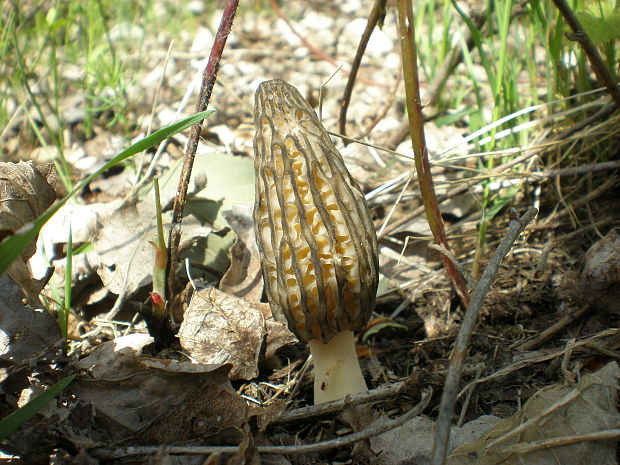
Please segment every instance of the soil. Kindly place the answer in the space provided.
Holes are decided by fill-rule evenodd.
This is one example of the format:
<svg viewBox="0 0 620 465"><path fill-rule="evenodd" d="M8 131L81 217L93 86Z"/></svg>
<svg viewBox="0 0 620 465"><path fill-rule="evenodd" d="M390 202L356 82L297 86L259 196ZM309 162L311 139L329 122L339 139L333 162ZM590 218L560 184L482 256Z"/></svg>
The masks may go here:
<svg viewBox="0 0 620 465"><path fill-rule="evenodd" d="M449 197L441 206L452 252L467 271L477 268L477 282L507 229L510 207L522 213L534 205L540 211L503 260L484 303L465 359L455 417L462 424L488 414L504 419L516 414L535 393L556 383L572 385L582 377L619 358L619 333L620 311L613 296L620 277L620 251L612 236L620 224L617 169L553 175L535 179L524 174L594 164L596 149L612 160L620 147L617 112L606 119L612 140L565 160L562 144L516 166L524 176L518 190L488 223L483 253L476 257L481 195L466 168L478 167L473 155L453 168L441 166L440 149L468 134L467 119L439 128L430 117L427 134L437 192ZM224 446L242 444L235 463L260 463L254 446L308 444L340 437L359 427L334 413L265 427L285 409L292 410L312 404L312 372L303 370L309 352L280 326L268 326L264 334L239 337L240 343L264 338L264 348L250 358L258 373L252 378L227 380L229 359L212 361L213 371L200 371L193 380L181 379L187 368L157 367L160 384L144 381L143 393L135 396L160 404L163 397L174 406L148 421L97 412L96 396L111 404L140 387L124 383L146 370L142 358L191 362L178 335L129 350L121 363L114 355L85 364L106 342L127 333L153 334L149 281L118 292L97 272L107 260L101 252L99 262L74 263L73 312L69 319L70 353L65 356L62 344L39 346L19 360L5 359L0 413L3 417L23 403L26 390L36 393L77 370L80 379L16 434L3 442L5 452L25 457L15 463L203 463L224 463L224 458L177 455L166 457L166 452L113 459L100 451L122 447L172 444L182 446ZM427 247L431 237L422 215L408 217L422 203L414 182L392 212L402 185L368 199L376 228L407 218L401 226L380 238L380 259L383 285L371 322L358 336L358 355L371 390L406 381L405 389L374 404L365 425L374 423L377 411L394 418L418 403L423 388L432 387L433 394L424 415L437 418L450 356L465 313L435 252ZM295 32L274 11L242 12L228 41L209 107L217 109L204 128L198 158L215 151L246 163L253 159L253 92L260 81L279 78L294 84L316 109L323 89L322 120L325 127L337 133L339 104L359 38L359 23L373 3L352 1L338 3L316 1L285 6ZM412 150L406 136L397 137L405 117L395 8L389 9L382 32L374 38L362 63L347 116L347 134L410 155ZM212 27L197 34L203 42L176 46L161 87L152 124L155 128L169 123L187 84L201 71L213 37ZM355 144L346 146L334 138L350 169L368 194L412 169L412 160ZM74 176L79 179L123 148L124 141L104 125L115 115L104 113L91 140L83 140L83 123L78 119L68 127L75 143L67 149ZM87 206L109 205L110 212L99 213L97 227L103 235L102 219L120 215L119 203L131 189L132 172L126 164L88 185L77 202ZM371 454L349 445L323 452L286 456L291 463L377 463ZM16 124L7 137L8 159L48 161L23 124ZM158 81L152 79L138 90L128 114L136 133L143 132ZM163 176L182 158L187 135L174 136L154 168ZM192 265L216 284L228 268L240 265L222 248L226 260ZM192 293L190 289L173 303L171 328L177 332ZM56 275L65 267L66 236L54 237ZM117 364L124 376L96 375L91 368ZM210 240L226 240L232 228L212 226ZM605 260L591 256L592 245L609 243ZM266 305L257 304L257 315L274 325ZM540 335L563 319L568 323L542 340ZM451 197L450 187L467 182L468 190ZM563 119L547 140L575 123ZM161 36L144 53L161 54ZM424 109L430 115L446 115L439 104ZM445 84L447 88L459 81L459 66ZM242 176L238 170L223 184L234 185ZM126 275L139 281L142 271L137 266ZM122 269L126 255L120 253L120 261L107 267ZM114 314L110 315L122 292L127 294ZM179 289L188 282L186 274L179 272ZM421 82L424 102L431 83ZM169 431L161 425L162 418L176 426ZM256 301L261 299L261 287L253 290ZM210 199L217 204L229 192ZM202 233L191 230L190 242ZM49 285L44 292L52 299L54 294ZM192 103L180 115L192 113ZM141 212L130 226L140 224ZM186 400L175 405L175 395ZM207 170L207 188L213 182ZM89 390L89 382L102 391Z"/></svg>

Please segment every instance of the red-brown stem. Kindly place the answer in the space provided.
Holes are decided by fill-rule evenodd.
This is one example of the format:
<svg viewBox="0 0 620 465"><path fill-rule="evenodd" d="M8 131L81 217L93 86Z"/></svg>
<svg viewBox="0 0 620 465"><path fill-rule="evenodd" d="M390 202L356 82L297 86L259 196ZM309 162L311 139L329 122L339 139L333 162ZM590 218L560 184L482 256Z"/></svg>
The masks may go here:
<svg viewBox="0 0 620 465"><path fill-rule="evenodd" d="M385 18L385 7L387 0L376 0L368 18L366 27L360 40L347 82L340 106L341 106L339 117L339 129L341 134L346 136L346 116L348 107L359 68L368 43L373 31L380 19ZM343 139L344 145L348 145L349 139Z"/></svg>
<svg viewBox="0 0 620 465"><path fill-rule="evenodd" d="M418 177L418 182L427 219L435 241L450 250L445 234L444 226L438 204L431 173L424 133L422 111L420 100L419 83L417 69L417 54L415 44L414 17L411 2L406 0L398 0L399 24L399 33L401 41L403 72L406 92L406 102L410 128L410 133L415 159L415 165ZM464 278L448 258L441 254L442 260L454 288L463 306L467 308L469 301L469 295Z"/></svg>
<svg viewBox="0 0 620 465"><path fill-rule="evenodd" d="M174 272L176 262L178 258L178 251L181 235L181 225L193 163L202 129L202 121L194 126L193 125L186 151L173 208L173 215L168 244L169 259L168 282L168 296L171 301L173 297ZM219 68L221 58L239 2L238 0L227 0L207 64L204 71L200 90L199 99L196 105L196 112L206 111Z"/></svg>
<svg viewBox="0 0 620 465"><path fill-rule="evenodd" d="M611 73L604 63L597 48L590 39L570 7L565 0L553 0L556 7L560 12L566 22L572 30L573 34L567 35L570 40L574 40L580 43L586 54L592 68L601 84L607 88L612 98L618 107L620 107L620 90Z"/></svg>

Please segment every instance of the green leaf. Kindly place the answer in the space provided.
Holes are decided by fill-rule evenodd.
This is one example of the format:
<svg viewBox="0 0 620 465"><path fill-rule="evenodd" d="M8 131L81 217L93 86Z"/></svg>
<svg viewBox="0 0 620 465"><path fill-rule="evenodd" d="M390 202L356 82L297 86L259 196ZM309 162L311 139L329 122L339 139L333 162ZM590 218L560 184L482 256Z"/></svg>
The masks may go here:
<svg viewBox="0 0 620 465"><path fill-rule="evenodd" d="M397 323L391 320L386 321L375 324L365 331L362 338L363 342L366 342L370 337L388 329L407 330L407 326Z"/></svg>
<svg viewBox="0 0 620 465"><path fill-rule="evenodd" d="M599 44L605 41L620 39L620 11L614 11L605 17L598 17L586 12L581 12L575 14L588 35L595 44Z"/></svg>
<svg viewBox="0 0 620 465"><path fill-rule="evenodd" d="M205 176L207 180L206 186L187 199L186 209L187 215L194 215L202 221L213 225L216 231L227 226L221 211L231 208L234 204L245 204L254 202L254 172L253 159L246 157L241 157L220 153L212 153L195 158L192 174L193 180L200 176ZM178 163L175 167L165 174L159 182L163 198L172 193L176 192L179 175L182 163Z"/></svg>
<svg viewBox="0 0 620 465"><path fill-rule="evenodd" d="M495 199L491 207L487 211L486 215L488 221L492 220L502 208L509 203L512 199L519 191L519 186L514 186L506 189Z"/></svg>
<svg viewBox="0 0 620 465"><path fill-rule="evenodd" d="M74 190L51 207L36 220L5 240L0 245L0 274L4 273L25 247L36 238L42 227L68 200L103 172L115 166L134 155L141 152L183 130L196 124L211 114L215 110L207 110L186 118L159 130L134 144L106 163L99 169L76 186Z"/></svg>
<svg viewBox="0 0 620 465"><path fill-rule="evenodd" d="M76 378L77 374L73 374L63 379L41 394L37 396L20 408L16 410L0 421L0 441L5 439L38 413L46 405L72 382Z"/></svg>
<svg viewBox="0 0 620 465"><path fill-rule="evenodd" d="M215 281L224 274L230 265L230 250L235 240L235 235L231 230L224 234L218 233L211 233L204 237L195 238L193 245L188 250L181 254L181 258L189 258L190 262L193 266L192 273L192 278L200 278L207 282Z"/></svg>

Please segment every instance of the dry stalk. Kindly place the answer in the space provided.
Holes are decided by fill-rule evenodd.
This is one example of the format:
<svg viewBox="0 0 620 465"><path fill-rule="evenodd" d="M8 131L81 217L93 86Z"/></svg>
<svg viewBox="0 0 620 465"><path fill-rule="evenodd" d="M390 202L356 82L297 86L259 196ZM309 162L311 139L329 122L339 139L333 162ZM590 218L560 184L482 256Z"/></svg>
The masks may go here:
<svg viewBox="0 0 620 465"><path fill-rule="evenodd" d="M304 454L322 452L341 447L349 446L355 443L378 435L403 425L424 411L430 401L432 393L430 389L423 393L421 400L408 412L394 419L378 421L361 431L335 439L307 445L285 446L256 446L257 451L262 454ZM222 454L233 454L239 451L239 446L135 446L131 447L111 448L93 448L88 452L94 457L107 459L122 458L134 456L152 455L162 453L173 455L199 455Z"/></svg>
<svg viewBox="0 0 620 465"><path fill-rule="evenodd" d="M524 359L502 368L494 373L471 382L464 387L459 393L457 398L460 398L476 385L509 375L514 372L522 369L534 364L545 362L563 356L570 351L591 345L595 340L620 334L620 328L611 328L576 343L563 349L542 355L538 355Z"/></svg>
<svg viewBox="0 0 620 465"><path fill-rule="evenodd" d="M462 368L477 318L482 308L483 300L487 293L503 259L507 255L518 236L533 219L537 213L536 209L531 208L519 219L515 210L510 210L511 219L508 232L500 244L483 273L472 296L470 304L465 314L461 328L455 342L444 386L433 447L432 460L433 465L441 465L445 464L451 422L458 391Z"/></svg>
<svg viewBox="0 0 620 465"><path fill-rule="evenodd" d="M387 0L376 0L368 17L367 24L359 43L351 68L343 96L341 102L341 107L339 117L339 129L341 133L346 136L346 119L347 111L350 100L357 75L363 56L373 31L378 22L382 22L385 17L385 8ZM345 146L348 145L348 139L343 139Z"/></svg>
<svg viewBox="0 0 620 465"><path fill-rule="evenodd" d="M178 252L180 241L182 219L194 160L202 128L202 121L192 128L185 155L173 208L172 225L170 231L168 243L168 284L167 282L169 301L174 298L174 285L175 267L178 257ZM238 4L238 0L227 0L209 58L204 71L198 101L196 105L196 113L207 109L212 91L216 80L220 62L227 39L230 32Z"/></svg>
<svg viewBox="0 0 620 465"><path fill-rule="evenodd" d="M441 216L433 182L425 139L421 104L420 99L419 78L417 70L417 52L415 40L414 17L411 3L404 0L398 0L399 31L400 35L402 62L405 86L407 112L409 121L411 141L415 157L415 169L418 176L418 183L427 220L435 242L441 244L449 251L449 245L446 238L444 224ZM442 255L441 257L452 285L462 305L467 308L469 302L469 294L463 277L449 259Z"/></svg>

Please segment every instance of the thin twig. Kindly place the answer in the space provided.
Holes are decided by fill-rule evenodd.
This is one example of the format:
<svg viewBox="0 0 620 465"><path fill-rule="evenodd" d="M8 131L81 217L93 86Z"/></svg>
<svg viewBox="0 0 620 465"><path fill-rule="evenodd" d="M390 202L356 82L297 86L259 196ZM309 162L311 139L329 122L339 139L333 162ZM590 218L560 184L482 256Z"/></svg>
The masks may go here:
<svg viewBox="0 0 620 465"><path fill-rule="evenodd" d="M620 161L616 160L610 161L563 168L534 172L528 177L542 177L540 178L563 176L579 175L609 170L620 169Z"/></svg>
<svg viewBox="0 0 620 465"><path fill-rule="evenodd" d="M462 368L478 316L482 308L483 301L489 290L501 263L522 231L530 223L537 213L536 209L531 208L519 219L514 210L510 210L511 218L508 231L498 247L484 271L472 296L470 304L466 312L454 345L443 390L433 447L432 458L433 465L444 465L446 456L451 422L457 397Z"/></svg>
<svg viewBox="0 0 620 465"><path fill-rule="evenodd" d="M583 395L584 388L574 388L569 393L553 403L553 404L541 410L535 412L531 412L532 416L528 415L524 415L527 419L509 431L493 439L484 446L485 452L496 450L498 445L504 443L512 438L520 438L521 434L539 425L543 424L542 420L551 415L574 401L578 398Z"/></svg>
<svg viewBox="0 0 620 465"><path fill-rule="evenodd" d="M469 389L462 406L461 412L457 423L457 427L462 427L471 399L474 389ZM481 376L483 368L481 365L477 370L474 381L478 380Z"/></svg>
<svg viewBox="0 0 620 465"><path fill-rule="evenodd" d="M524 443L519 443L504 447L497 451L498 454L506 453L517 454L522 454L532 452L537 450L546 449L557 448L573 444L580 444L587 441L603 441L620 438L620 429L612 429L586 433L570 436L562 436Z"/></svg>
<svg viewBox="0 0 620 465"><path fill-rule="evenodd" d="M345 398L330 402L300 408L282 413L279 417L273 420L272 424L278 424L291 422L315 417L342 411L345 407L374 402L399 395L402 389L406 386L406 382L399 382L361 393L350 395Z"/></svg>
<svg viewBox="0 0 620 465"><path fill-rule="evenodd" d="M169 236L168 247L168 290L169 300L172 301L174 296L174 284L175 268L178 257L178 252L181 235L181 224L194 160L202 128L202 122L193 126L187 147L181 174L174 203L172 223ZM227 0L209 58L203 74L199 97L196 107L196 112L206 111L219 68L221 58L232 24L238 4L238 0Z"/></svg>
<svg viewBox="0 0 620 465"><path fill-rule="evenodd" d="M262 454L304 454L321 452L351 445L355 443L378 435L402 425L421 413L426 408L431 398L431 389L427 389L423 394L419 403L408 412L394 419L379 421L359 432L334 439L313 444L290 446L257 446L257 451ZM109 459L142 455L152 455L158 453L164 453L172 455L207 455L216 453L223 454L232 454L240 451L238 446L136 446L120 448L93 448L88 453L95 457Z"/></svg>
<svg viewBox="0 0 620 465"><path fill-rule="evenodd" d="M383 107L376 115L372 122L359 134L358 138L365 138L371 133L381 120L385 118L389 110L393 108L394 102L398 93L402 79L402 74L399 73L391 91L388 97L384 102Z"/></svg>
<svg viewBox="0 0 620 465"><path fill-rule="evenodd" d="M418 183L428 223L436 243L443 245L446 249L450 250L446 237L443 221L441 215L433 182L425 139L420 99L419 80L417 69L417 52L415 42L414 16L411 1L398 0L399 31L401 40L402 62L406 94L406 104L410 127L410 133L415 159L415 167L418 177ZM448 258L441 254L441 258L453 287L457 294L463 306L467 307L469 303L469 295L464 278Z"/></svg>
<svg viewBox="0 0 620 465"><path fill-rule="evenodd" d="M359 68L367 46L373 31L379 21L383 21L385 17L385 7L387 0L375 0L371 11L367 21L366 27L360 40L351 68L340 106L339 121L339 127L340 133L346 136L346 117L348 107ZM348 140L343 138L344 146L348 145Z"/></svg>
<svg viewBox="0 0 620 465"><path fill-rule="evenodd" d="M597 48L591 40L570 7L565 0L553 0L554 4L561 14L566 22L572 30L574 34L567 34L568 39L579 42L587 56L591 66L600 83L606 87L617 107L620 107L620 89L615 81L613 76L605 64Z"/></svg>
<svg viewBox="0 0 620 465"><path fill-rule="evenodd" d="M610 328L585 339L581 340L570 346L548 353L541 355L537 353L533 356L521 359L507 366L503 367L491 374L475 380L466 385L458 394L457 399L467 394L468 391L477 385L485 383L490 381L496 379L510 375L515 372L534 364L548 362L557 358L564 356L569 352L584 347L592 347L592 344L601 339L614 336L617 337L620 333L620 328Z"/></svg>
<svg viewBox="0 0 620 465"><path fill-rule="evenodd" d="M564 316L557 322L536 336L517 347L517 350L522 351L529 351L550 339L569 325L573 323L585 315L591 308L589 305L584 305L574 311Z"/></svg>

